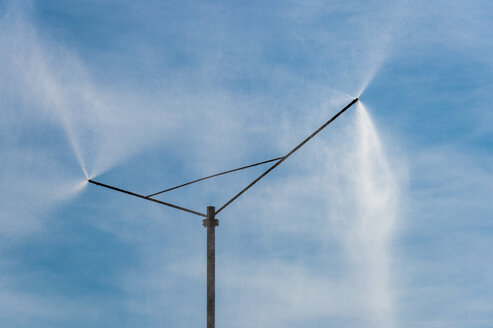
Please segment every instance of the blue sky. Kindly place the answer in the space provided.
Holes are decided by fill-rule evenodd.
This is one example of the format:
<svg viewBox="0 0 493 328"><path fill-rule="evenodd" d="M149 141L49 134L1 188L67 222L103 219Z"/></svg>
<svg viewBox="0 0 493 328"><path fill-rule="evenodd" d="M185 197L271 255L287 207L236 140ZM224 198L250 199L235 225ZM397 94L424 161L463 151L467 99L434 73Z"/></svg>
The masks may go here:
<svg viewBox="0 0 493 328"><path fill-rule="evenodd" d="M205 232L200 218L85 183L84 169L93 179L145 194L223 170L283 155L357 95L364 106L346 113L220 215L217 233L216 285L217 327L491 327L493 323L493 168L493 115L490 108L493 80L492 4L487 1L253 1L249 2L223 1L51 1L0 1L0 189L0 327L205 327ZM258 167L172 192L160 198L204 212L207 205L221 205L263 170Z"/></svg>

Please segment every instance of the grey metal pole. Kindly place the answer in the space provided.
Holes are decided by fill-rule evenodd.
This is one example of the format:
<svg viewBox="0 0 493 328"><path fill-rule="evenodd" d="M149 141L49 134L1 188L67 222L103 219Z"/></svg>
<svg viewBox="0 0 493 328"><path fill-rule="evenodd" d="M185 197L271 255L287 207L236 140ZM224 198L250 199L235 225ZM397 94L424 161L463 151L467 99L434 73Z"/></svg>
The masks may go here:
<svg viewBox="0 0 493 328"><path fill-rule="evenodd" d="M208 206L206 219L203 220L203 224L207 231L207 328L215 328L215 227L219 225L219 221L215 217L215 206Z"/></svg>

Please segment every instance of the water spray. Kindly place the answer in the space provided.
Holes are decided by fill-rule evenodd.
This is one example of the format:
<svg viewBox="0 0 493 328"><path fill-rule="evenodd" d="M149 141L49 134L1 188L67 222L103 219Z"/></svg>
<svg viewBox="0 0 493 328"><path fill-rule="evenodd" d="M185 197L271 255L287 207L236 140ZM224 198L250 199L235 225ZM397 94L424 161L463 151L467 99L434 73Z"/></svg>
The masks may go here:
<svg viewBox="0 0 493 328"><path fill-rule="evenodd" d="M222 211L245 192L249 189L293 154L311 139L335 120L348 109L360 100L357 97L348 104L316 130L287 153L286 155L268 160L248 165L211 175L153 193L149 195L143 195L109 185L89 179L88 182L93 184L136 197L163 205L205 218L202 222L207 232L207 328L215 328L215 229L219 224L219 220L215 216ZM275 163L235 195L217 210L212 206L207 206L206 213L203 213L153 198L154 196L174 190L208 179L260 165L267 164L275 161Z"/></svg>

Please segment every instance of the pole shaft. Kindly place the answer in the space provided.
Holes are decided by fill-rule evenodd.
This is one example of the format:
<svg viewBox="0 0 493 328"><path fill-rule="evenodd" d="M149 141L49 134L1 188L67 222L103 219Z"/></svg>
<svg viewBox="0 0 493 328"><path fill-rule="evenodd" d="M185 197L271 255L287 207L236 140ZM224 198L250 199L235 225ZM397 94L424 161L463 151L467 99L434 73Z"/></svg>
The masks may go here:
<svg viewBox="0 0 493 328"><path fill-rule="evenodd" d="M207 328L215 328L215 227L218 226L218 221L215 217L215 206L207 206L207 218L203 220L203 224L207 230Z"/></svg>

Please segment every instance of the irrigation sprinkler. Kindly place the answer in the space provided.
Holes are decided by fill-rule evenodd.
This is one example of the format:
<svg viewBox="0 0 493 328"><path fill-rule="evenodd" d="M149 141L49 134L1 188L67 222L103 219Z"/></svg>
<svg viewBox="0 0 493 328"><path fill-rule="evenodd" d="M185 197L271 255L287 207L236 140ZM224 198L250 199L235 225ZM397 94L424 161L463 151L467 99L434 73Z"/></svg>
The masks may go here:
<svg viewBox="0 0 493 328"><path fill-rule="evenodd" d="M355 98L331 118L305 139L283 156L233 169L215 174L156 192L149 195L143 195L88 179L90 183L113 190L150 201L199 216L205 217L202 222L206 229L207 237L207 328L215 328L215 229L219 224L219 220L215 216L222 211L245 192L278 166L311 139L336 119L359 100ZM235 195L217 210L212 206L207 207L206 213L203 213L153 198L154 196L168 192L188 185L219 176L260 165L266 164L272 162L276 162L249 184Z"/></svg>

